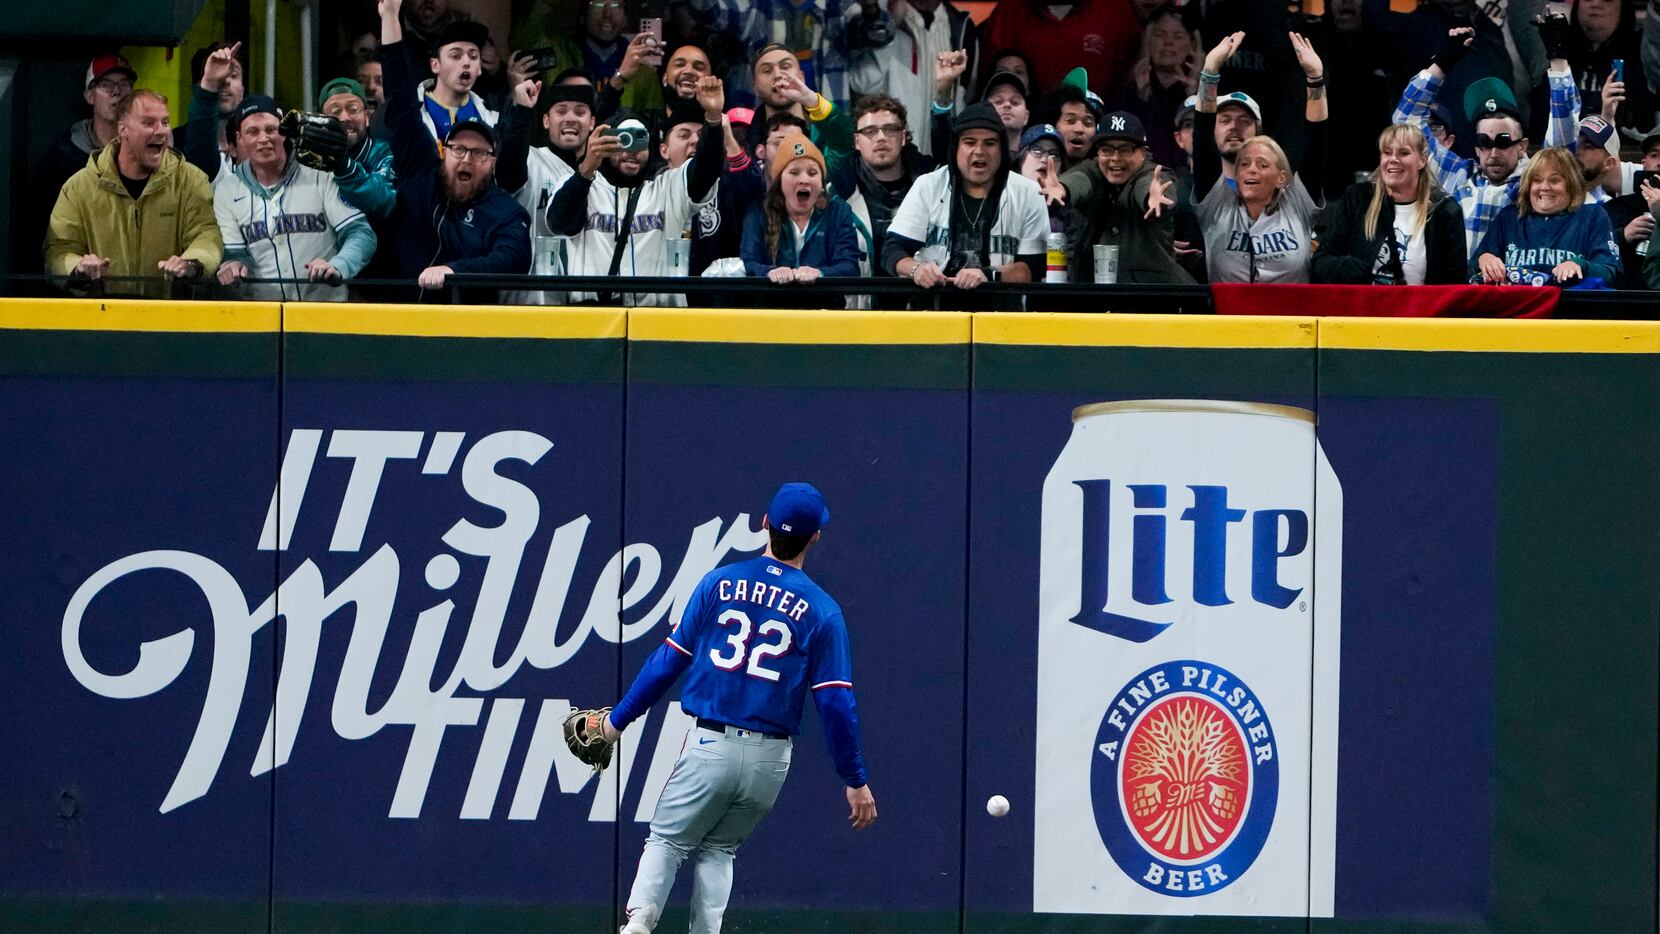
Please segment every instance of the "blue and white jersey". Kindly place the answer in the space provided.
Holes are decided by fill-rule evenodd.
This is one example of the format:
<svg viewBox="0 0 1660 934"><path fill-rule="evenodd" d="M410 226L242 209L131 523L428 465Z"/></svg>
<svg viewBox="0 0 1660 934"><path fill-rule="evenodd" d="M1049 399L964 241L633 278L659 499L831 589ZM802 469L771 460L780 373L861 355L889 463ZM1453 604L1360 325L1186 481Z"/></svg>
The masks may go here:
<svg viewBox="0 0 1660 934"><path fill-rule="evenodd" d="M677 625L666 639L667 645L691 658L681 694L681 706L687 713L755 731L797 735L800 731L804 700L809 690L852 686L851 655L843 614L835 601L800 569L763 556L710 571L694 590Z"/></svg>

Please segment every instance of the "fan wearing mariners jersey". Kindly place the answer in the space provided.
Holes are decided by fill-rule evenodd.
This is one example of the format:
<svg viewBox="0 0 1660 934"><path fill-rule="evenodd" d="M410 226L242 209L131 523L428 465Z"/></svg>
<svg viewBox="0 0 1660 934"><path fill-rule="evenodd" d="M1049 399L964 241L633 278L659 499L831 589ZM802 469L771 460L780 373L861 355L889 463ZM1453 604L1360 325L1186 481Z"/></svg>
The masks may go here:
<svg viewBox="0 0 1660 934"><path fill-rule="evenodd" d="M561 185L547 208L547 225L555 235L569 238L568 260L570 274L590 276L667 276L680 274L670 262L668 237L685 238L696 212L716 198L718 177L725 163L723 114L724 90L719 78L707 77L699 80L697 102L704 114L693 156L674 169L653 157L651 146L629 153L607 125L599 125L590 136L579 170ZM685 305L682 295L635 295L629 304ZM646 133L642 121L625 117L618 129ZM588 300L592 296L578 295L576 301Z"/></svg>
<svg viewBox="0 0 1660 934"><path fill-rule="evenodd" d="M344 301L347 294L337 284L356 275L375 253L376 237L363 213L344 202L334 175L292 161L279 128L279 115L275 102L263 95L248 95L228 122L226 131L236 151L236 166L221 173L214 187L214 212L226 248L217 278L227 286L249 277L260 279L309 279L314 285L255 285L248 288L247 297L269 300Z"/></svg>
<svg viewBox="0 0 1660 934"><path fill-rule="evenodd" d="M707 574L693 591L675 628L644 666L626 695L602 722L603 736L612 741L656 702L682 673L681 706L696 722L657 804L627 905L626 934L646 934L656 927L682 861L694 857L691 934L719 933L730 892L735 851L771 809L786 777L807 694L812 693L836 770L845 783L852 829L865 829L878 817L862 755L846 625L838 604L803 571L806 555L830 519L823 495L808 483L786 483L774 494L764 520L770 543L762 556L721 567Z"/></svg>
<svg viewBox="0 0 1660 934"><path fill-rule="evenodd" d="M555 191L576 171L595 125L596 94L592 84L578 71L559 76L544 92L542 81L526 81L517 86L500 124L501 144L497 167L497 181L531 215L532 257L531 274L549 276L566 275L568 241L554 236L547 224L546 210ZM519 304L564 304L569 300L566 292L510 292L504 299ZM550 145L531 147L530 126L538 111Z"/></svg>

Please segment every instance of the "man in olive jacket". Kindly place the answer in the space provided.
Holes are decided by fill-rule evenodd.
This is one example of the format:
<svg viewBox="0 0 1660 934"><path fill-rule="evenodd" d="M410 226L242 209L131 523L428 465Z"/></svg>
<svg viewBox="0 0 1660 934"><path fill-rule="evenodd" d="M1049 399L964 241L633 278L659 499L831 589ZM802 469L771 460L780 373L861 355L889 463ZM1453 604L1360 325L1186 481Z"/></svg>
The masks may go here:
<svg viewBox="0 0 1660 934"><path fill-rule="evenodd" d="M154 283L118 285L120 292L164 296L167 291L164 277L194 278L215 273L221 261L222 240L213 209L213 196L207 177L169 147L167 99L154 91L138 90L123 100L117 113L117 136L64 184L50 218L45 249L47 272L56 275L72 275L90 280L108 277L154 277Z"/></svg>
<svg viewBox="0 0 1660 934"><path fill-rule="evenodd" d="M1075 282L1094 282L1094 245L1111 245L1119 247L1117 282L1180 285L1195 285L1194 277L1176 261L1173 245L1174 173L1158 166L1150 157L1143 125L1135 115L1120 111L1105 116L1093 144L1093 155L1060 176L1058 186L1046 183L1044 187L1085 217L1084 233L1071 258L1068 275Z"/></svg>

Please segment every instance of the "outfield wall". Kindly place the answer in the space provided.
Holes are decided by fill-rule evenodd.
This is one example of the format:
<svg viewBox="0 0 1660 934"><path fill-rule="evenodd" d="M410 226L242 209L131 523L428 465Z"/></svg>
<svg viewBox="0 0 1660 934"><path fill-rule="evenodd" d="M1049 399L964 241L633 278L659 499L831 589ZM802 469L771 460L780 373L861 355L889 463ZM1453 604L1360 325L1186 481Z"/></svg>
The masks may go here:
<svg viewBox="0 0 1660 934"><path fill-rule="evenodd" d="M563 713L618 698L704 570L760 549L759 515L777 482L805 478L824 489L835 517L808 570L845 608L878 824L856 835L811 713L783 797L740 856L728 930L794 932L1655 931L1657 761L1660 702L1660 324L922 313L757 312L0 301L0 541L5 543L0 723L0 929L11 931L607 931L688 723L672 695L632 729L615 766L596 779L558 741ZM1007 818L984 812L993 793L1013 802Z"/></svg>

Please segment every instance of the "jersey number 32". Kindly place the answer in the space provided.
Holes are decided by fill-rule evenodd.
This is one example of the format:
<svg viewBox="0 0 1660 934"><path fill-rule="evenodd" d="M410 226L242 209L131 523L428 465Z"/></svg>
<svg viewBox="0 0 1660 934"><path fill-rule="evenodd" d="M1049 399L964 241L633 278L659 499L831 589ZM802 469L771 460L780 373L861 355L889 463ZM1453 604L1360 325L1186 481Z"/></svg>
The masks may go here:
<svg viewBox="0 0 1660 934"><path fill-rule="evenodd" d="M723 613L716 622L719 627L737 626L737 630L727 636L726 651L711 649L708 656L718 668L732 672L743 666L748 655L747 674L776 682L780 677L779 672L765 667L764 662L768 658L783 655L789 651L793 638L791 631L783 622L771 619L763 621L757 628L746 613L733 609ZM750 642L753 636L763 640L775 634L779 637L777 642L760 642L751 649Z"/></svg>

